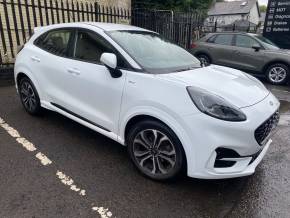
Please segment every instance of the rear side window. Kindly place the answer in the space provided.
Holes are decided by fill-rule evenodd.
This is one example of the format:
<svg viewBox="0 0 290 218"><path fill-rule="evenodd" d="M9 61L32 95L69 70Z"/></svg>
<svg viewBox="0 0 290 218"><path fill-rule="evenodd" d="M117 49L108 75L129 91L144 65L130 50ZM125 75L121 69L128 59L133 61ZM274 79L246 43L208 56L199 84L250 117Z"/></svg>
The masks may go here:
<svg viewBox="0 0 290 218"><path fill-rule="evenodd" d="M100 59L102 54L105 53L113 53L117 55L117 61L118 67L124 68L128 68L128 67L124 61L123 58L119 57L113 46L100 36L92 32L88 31L78 30L75 49L74 56L76 59L95 63L100 64Z"/></svg>
<svg viewBox="0 0 290 218"><path fill-rule="evenodd" d="M219 36L218 34L214 40L215 45L216 44L225 45L232 45L232 43L233 35L229 34L220 34Z"/></svg>
<svg viewBox="0 0 290 218"><path fill-rule="evenodd" d="M239 47L251 48L256 44L258 44L258 42L250 37L248 36L241 35L237 35L236 37L236 41L235 45Z"/></svg>
<svg viewBox="0 0 290 218"><path fill-rule="evenodd" d="M72 34L72 30L68 30L62 29L64 30L57 30L48 32L48 33L41 36L35 41L35 45L44 50L53 54L60 56L67 57L68 55L68 46L70 38Z"/></svg>

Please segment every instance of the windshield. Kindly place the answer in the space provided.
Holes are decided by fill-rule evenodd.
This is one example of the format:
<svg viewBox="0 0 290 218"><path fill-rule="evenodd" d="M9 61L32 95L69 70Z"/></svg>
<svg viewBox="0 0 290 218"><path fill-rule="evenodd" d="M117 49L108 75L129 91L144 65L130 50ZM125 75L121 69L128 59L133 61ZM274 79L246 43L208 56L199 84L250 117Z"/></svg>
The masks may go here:
<svg viewBox="0 0 290 218"><path fill-rule="evenodd" d="M182 71L200 67L200 62L192 55L188 52L182 48L169 41L162 38L156 33L141 31L110 31L106 33L116 42L143 68L148 72L156 74Z"/></svg>
<svg viewBox="0 0 290 218"><path fill-rule="evenodd" d="M257 38L261 41L263 45L269 49L273 49L275 50L280 49L277 45L268 39L260 35L256 35L256 39Z"/></svg>

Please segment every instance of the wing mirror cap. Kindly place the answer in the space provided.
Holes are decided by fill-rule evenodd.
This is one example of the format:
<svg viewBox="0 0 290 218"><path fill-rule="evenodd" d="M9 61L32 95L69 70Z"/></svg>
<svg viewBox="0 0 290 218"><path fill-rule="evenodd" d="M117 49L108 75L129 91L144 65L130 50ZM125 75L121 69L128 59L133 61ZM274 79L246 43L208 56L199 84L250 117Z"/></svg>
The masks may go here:
<svg viewBox="0 0 290 218"><path fill-rule="evenodd" d="M122 76L122 74L121 70L117 69L117 58L115 54L111 53L103 53L100 58L100 62L104 64L108 69L110 73L113 78L117 78Z"/></svg>

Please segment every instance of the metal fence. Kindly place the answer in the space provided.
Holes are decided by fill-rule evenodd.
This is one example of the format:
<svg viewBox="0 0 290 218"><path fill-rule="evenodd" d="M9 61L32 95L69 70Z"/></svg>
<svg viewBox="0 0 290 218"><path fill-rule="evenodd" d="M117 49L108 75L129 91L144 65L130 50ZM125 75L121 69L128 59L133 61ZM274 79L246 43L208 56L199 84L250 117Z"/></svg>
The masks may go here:
<svg viewBox="0 0 290 218"><path fill-rule="evenodd" d="M206 13L204 11L182 12L177 12L169 10L158 10L138 9L132 9L132 19L131 21L133 25L138 26L155 31L185 48L189 48L193 41L199 38L199 32L202 28Z"/></svg>
<svg viewBox="0 0 290 218"><path fill-rule="evenodd" d="M4 65L13 63L15 58L18 46L24 44L33 33L34 27L48 25L57 23L89 21L119 23L130 23L131 10L127 9L112 7L107 7L94 3L80 1L56 0L0 0L0 65Z"/></svg>
<svg viewBox="0 0 290 218"><path fill-rule="evenodd" d="M255 33L257 32L259 27L258 25L254 25L249 22L249 23L245 25L246 24L241 25L234 23L226 25L221 25L216 22L212 24L206 23L204 24L202 29L203 33L204 33L221 32L229 31L234 32L246 32Z"/></svg>

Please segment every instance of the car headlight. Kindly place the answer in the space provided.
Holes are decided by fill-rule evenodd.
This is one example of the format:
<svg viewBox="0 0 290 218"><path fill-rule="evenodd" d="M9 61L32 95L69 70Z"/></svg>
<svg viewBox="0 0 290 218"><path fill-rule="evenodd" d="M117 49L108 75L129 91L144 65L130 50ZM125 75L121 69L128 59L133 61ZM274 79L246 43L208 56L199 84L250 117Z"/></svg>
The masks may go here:
<svg viewBox="0 0 290 218"><path fill-rule="evenodd" d="M240 109L228 102L226 100L219 96L202 89L195 87L187 87L187 90L192 100L198 109L202 112L208 115L216 118L219 119L227 121L232 121L236 122L240 121L244 121L247 119L246 116Z"/></svg>

